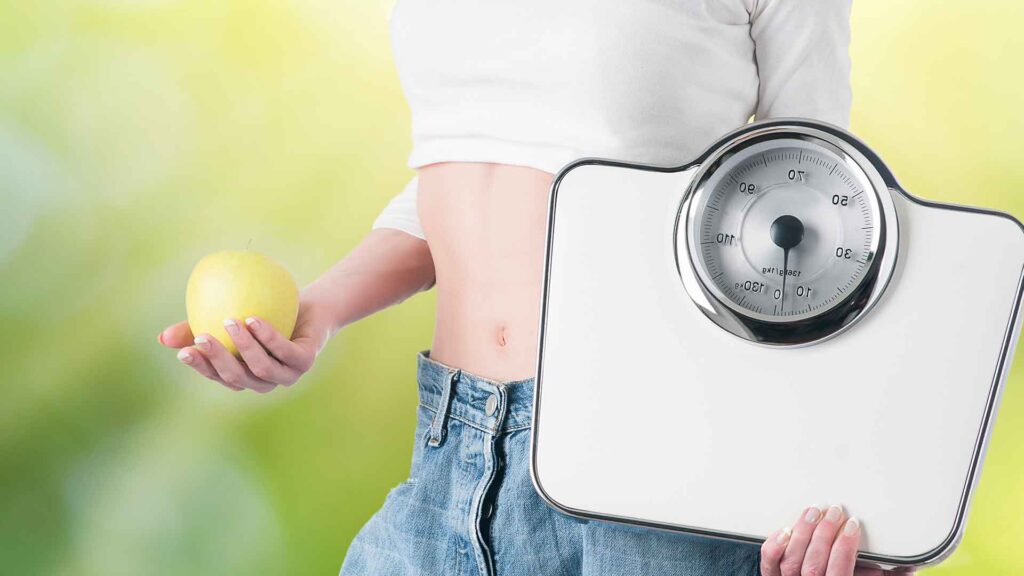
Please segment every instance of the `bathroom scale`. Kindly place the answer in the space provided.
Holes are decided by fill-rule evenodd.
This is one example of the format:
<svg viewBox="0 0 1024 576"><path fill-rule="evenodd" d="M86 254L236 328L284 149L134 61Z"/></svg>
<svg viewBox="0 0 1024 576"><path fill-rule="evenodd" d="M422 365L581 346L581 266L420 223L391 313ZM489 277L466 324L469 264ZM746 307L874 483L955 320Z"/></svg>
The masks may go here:
<svg viewBox="0 0 1024 576"><path fill-rule="evenodd" d="M587 158L569 164L557 174L551 190L530 471L537 491L552 507L571 515L757 543L794 520L805 506L839 504L863 522L859 562L888 568L934 564L950 554L959 542L1019 330L1024 262L1024 227L1004 212L925 201L904 191L882 160L856 137L837 127L800 118L752 123L720 139L695 160L674 168Z"/></svg>

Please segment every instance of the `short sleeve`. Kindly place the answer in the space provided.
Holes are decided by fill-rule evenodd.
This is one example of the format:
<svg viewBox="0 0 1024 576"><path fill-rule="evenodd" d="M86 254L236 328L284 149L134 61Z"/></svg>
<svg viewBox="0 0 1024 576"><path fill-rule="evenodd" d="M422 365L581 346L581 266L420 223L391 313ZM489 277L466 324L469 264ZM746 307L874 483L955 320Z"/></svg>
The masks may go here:
<svg viewBox="0 0 1024 576"><path fill-rule="evenodd" d="M372 227L373 229L388 228L400 230L421 239L426 239L418 215L417 202L418 176L414 176L398 195L393 197L374 221Z"/></svg>
<svg viewBox="0 0 1024 576"><path fill-rule="evenodd" d="M756 0L751 15L751 34L754 44L759 80L758 102L755 114L756 119L776 117L806 117L825 121L843 127L848 127L852 96L850 82L851 63L849 53L851 0Z"/></svg>

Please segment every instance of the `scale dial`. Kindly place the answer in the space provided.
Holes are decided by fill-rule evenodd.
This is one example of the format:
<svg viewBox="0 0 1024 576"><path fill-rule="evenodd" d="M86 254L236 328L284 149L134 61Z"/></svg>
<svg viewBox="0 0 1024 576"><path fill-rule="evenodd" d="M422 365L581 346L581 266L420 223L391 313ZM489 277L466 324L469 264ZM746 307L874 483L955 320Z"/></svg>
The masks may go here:
<svg viewBox="0 0 1024 576"><path fill-rule="evenodd" d="M725 145L706 162L695 178L679 215L686 223L677 227L677 257L684 254L704 296L711 298L710 317L734 333L754 341L771 344L801 344L823 339L846 327L874 302L888 278L895 254L890 257L885 271L880 263L896 221L891 196L870 164L852 149L845 149L829 135L815 135L798 131L778 130Z"/></svg>

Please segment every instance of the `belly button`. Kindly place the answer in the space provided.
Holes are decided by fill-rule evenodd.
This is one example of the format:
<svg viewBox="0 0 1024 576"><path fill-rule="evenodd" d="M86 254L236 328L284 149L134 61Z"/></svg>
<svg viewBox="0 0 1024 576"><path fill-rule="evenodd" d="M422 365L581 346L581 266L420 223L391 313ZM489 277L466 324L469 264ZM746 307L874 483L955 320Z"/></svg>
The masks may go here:
<svg viewBox="0 0 1024 576"><path fill-rule="evenodd" d="M497 342L500 347L504 347L507 345L506 328L504 325L499 325L497 332Z"/></svg>

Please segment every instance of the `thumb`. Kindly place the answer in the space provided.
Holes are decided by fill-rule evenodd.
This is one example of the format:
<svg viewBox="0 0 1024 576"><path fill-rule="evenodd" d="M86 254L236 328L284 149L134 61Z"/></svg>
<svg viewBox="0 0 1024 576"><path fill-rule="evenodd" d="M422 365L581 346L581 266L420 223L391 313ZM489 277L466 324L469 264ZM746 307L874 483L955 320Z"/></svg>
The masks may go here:
<svg viewBox="0 0 1024 576"><path fill-rule="evenodd" d="M182 348L193 344L194 337L188 324L186 321L182 321L166 328L158 334L158 341L165 346L172 348Z"/></svg>

